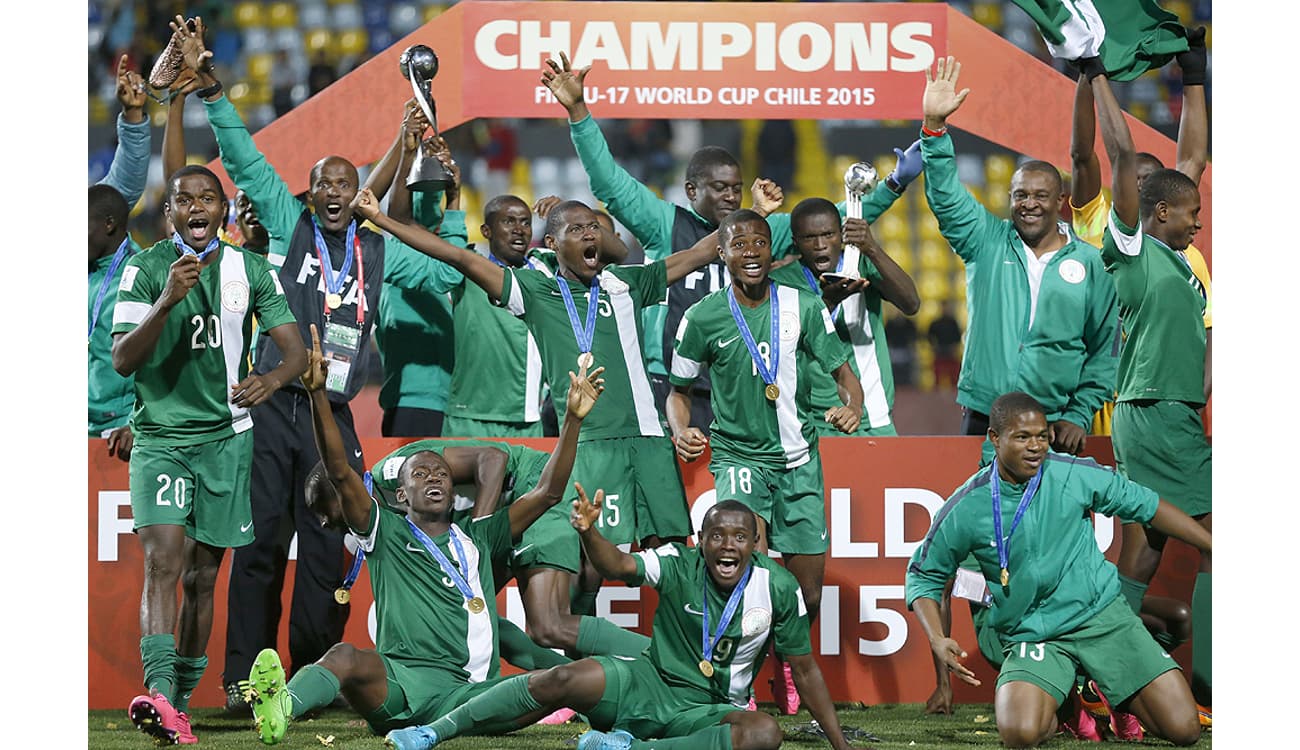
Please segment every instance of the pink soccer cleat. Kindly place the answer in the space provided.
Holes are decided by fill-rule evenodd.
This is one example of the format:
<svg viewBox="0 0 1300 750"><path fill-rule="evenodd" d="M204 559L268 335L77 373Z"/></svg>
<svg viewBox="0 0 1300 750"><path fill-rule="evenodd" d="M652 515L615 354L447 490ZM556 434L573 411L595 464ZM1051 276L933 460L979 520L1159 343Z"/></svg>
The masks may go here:
<svg viewBox="0 0 1300 750"><path fill-rule="evenodd" d="M1107 709L1109 716L1109 729L1116 739L1124 741L1141 741L1144 737L1144 732L1139 720L1134 714L1122 712L1113 707L1093 680L1088 680L1088 686L1097 696Z"/></svg>
<svg viewBox="0 0 1300 750"><path fill-rule="evenodd" d="M566 707L561 707L552 713L544 717L536 723L540 725L561 725L567 723L576 716L576 711Z"/></svg>
<svg viewBox="0 0 1300 750"><path fill-rule="evenodd" d="M1091 742L1101 742L1102 738L1097 726L1096 720L1093 715L1082 705L1078 692L1072 689L1067 709L1069 718L1060 722L1060 731L1069 735L1079 740Z"/></svg>
<svg viewBox="0 0 1300 750"><path fill-rule="evenodd" d="M790 666L788 662L781 661L775 672L772 682L774 699L779 710L785 715L794 715L799 711L801 700L794 683Z"/></svg>
<svg viewBox="0 0 1300 750"><path fill-rule="evenodd" d="M156 745L195 744L199 741L192 731L188 716L176 710L162 693L151 692L150 694L138 696L131 701L127 713L136 727L153 738Z"/></svg>

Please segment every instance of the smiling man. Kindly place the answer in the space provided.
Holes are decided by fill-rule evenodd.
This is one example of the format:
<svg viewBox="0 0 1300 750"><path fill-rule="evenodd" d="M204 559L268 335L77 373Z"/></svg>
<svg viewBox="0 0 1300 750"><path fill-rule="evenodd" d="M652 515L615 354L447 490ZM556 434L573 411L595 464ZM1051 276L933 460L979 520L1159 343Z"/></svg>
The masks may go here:
<svg viewBox="0 0 1300 750"><path fill-rule="evenodd" d="M1000 219L982 206L959 182L956 158L945 120L960 107L970 91L955 88L961 65L951 57L938 59L933 75L927 68L921 147L924 165L926 198L943 235L966 266L968 316L966 342L957 388L957 402L963 409L962 435L986 435L989 409L994 397L1020 389L1035 397L1047 411L1054 449L1076 455L1082 451L1094 414L1112 394L1118 360L1118 322L1115 290L1095 248L1075 238L1059 215L1066 196L1058 169L1044 161L1027 161L1013 174L1010 193L1011 219ZM991 459L992 446L984 443L983 461Z"/></svg>
<svg viewBox="0 0 1300 750"><path fill-rule="evenodd" d="M976 686L982 683L962 662L967 652L944 632L939 606L947 582L969 554L978 562L978 571L962 570L958 582L981 591L989 607L982 627L991 628L1000 642L1002 661L995 692L996 725L1002 742L1009 747L1035 747L1058 732L1059 718L1077 717L1076 669L1088 673L1116 708L1137 715L1148 731L1181 746L1195 743L1201 731L1194 700L1177 664L1162 650L1123 599L1116 567L1106 560L1096 543L1090 512L1135 519L1209 553L1212 534L1155 492L1089 460L1050 452L1050 429L1043 407L1028 394L1017 392L1000 396L991 407L988 437L995 447L995 460L968 479L937 513L925 539L913 553L906 577L906 600L923 627L936 659L961 680Z"/></svg>
<svg viewBox="0 0 1300 750"><path fill-rule="evenodd" d="M499 733L526 725L562 705L584 714L595 729L578 738L578 750L774 750L782 745L783 733L773 716L744 709L770 644L794 666L794 679L811 712L837 750L848 748L818 665L812 657L806 609L796 580L764 554L755 554L758 528L754 514L738 501L722 501L709 510L702 522L699 546L667 545L633 555L621 551L598 532L603 490L590 501L581 489L570 518L588 556L604 576L636 586L650 586L658 592L650 649L636 658L596 657L508 679L431 724L388 733L386 743L397 750L425 750L464 733Z"/></svg>

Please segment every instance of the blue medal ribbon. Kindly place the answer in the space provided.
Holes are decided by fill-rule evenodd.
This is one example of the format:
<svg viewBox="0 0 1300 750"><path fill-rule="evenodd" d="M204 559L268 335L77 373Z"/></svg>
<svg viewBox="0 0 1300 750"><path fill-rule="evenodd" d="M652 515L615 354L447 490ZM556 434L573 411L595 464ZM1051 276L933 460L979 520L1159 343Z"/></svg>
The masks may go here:
<svg viewBox="0 0 1300 750"><path fill-rule="evenodd" d="M333 273L329 252L318 223L313 215L312 221L315 243L324 279L327 293L332 294L340 294L345 279L350 272L353 264L353 253L348 251L355 247L357 255L361 251L356 242L356 220L351 221L346 230L343 265L337 274Z"/></svg>
<svg viewBox="0 0 1300 750"><path fill-rule="evenodd" d="M359 576L360 571L365 559L365 554L363 549L358 546L353 563L342 584L341 588L346 591L351 589ZM373 495L373 477L371 472L367 470L362 477L368 494Z"/></svg>
<svg viewBox="0 0 1300 750"><path fill-rule="evenodd" d="M809 268L801 264L801 268L814 294L822 297L822 290L816 279ZM836 273L841 273L843 268L844 260L844 256L841 252L836 268ZM834 309L831 310L832 320L836 317L840 309L841 305L837 305Z"/></svg>
<svg viewBox="0 0 1300 750"><path fill-rule="evenodd" d="M1001 582L1004 587L1008 585L1008 563L1009 539L1016 529L1035 494L1041 481L1044 463L1030 481L1018 506L1005 539L1002 534L1002 514L1000 502L1000 477L998 473L998 464L995 456L991 466L992 476L990 485L991 489L993 518L995 538L1001 572Z"/></svg>
<svg viewBox="0 0 1300 750"><path fill-rule="evenodd" d="M468 569L468 565L462 545L457 535L449 529L448 534L456 551L461 570L457 570L450 561L427 535L407 517L406 522L415 536L436 560L447 575L455 584L467 602L476 597L466 578L460 571Z"/></svg>
<svg viewBox="0 0 1300 750"><path fill-rule="evenodd" d="M740 334L763 381L769 386L774 384L778 370L780 345L779 336L779 324L780 318L779 301L774 282L769 281L769 293L771 328L769 341L771 362L770 371L760 354L757 345L735 298L734 284L728 288L728 301L732 316L736 323Z"/></svg>
<svg viewBox="0 0 1300 750"><path fill-rule="evenodd" d="M593 276L590 285L585 326L580 325L572 293L568 286L567 280L556 274L555 280L562 296L578 346L580 353L591 353L594 336L599 296L599 275Z"/></svg>
<svg viewBox="0 0 1300 750"><path fill-rule="evenodd" d="M172 238L175 245L182 254L191 255L196 255L201 263L209 255L218 248L220 243L219 238L215 237L210 241L201 253L196 252L185 243L178 232L174 232Z"/></svg>
<svg viewBox="0 0 1300 750"><path fill-rule="evenodd" d="M88 333L88 342L93 335L107 291L117 270L129 254L130 240L129 235L122 242L114 253L109 269L99 288L91 315Z"/></svg>
<svg viewBox="0 0 1300 750"><path fill-rule="evenodd" d="M516 268L499 259L499 258L490 252L488 253L488 259L495 264L503 268ZM526 256L524 258L524 266L532 270L538 270L534 264L534 260Z"/></svg>
<svg viewBox="0 0 1300 750"><path fill-rule="evenodd" d="M714 648L730 624L739 605L753 569L752 562L746 569L739 582L732 591L711 638L709 634L708 583L706 579L703 597L703 618L702 623L703 659L707 662L711 662Z"/></svg>

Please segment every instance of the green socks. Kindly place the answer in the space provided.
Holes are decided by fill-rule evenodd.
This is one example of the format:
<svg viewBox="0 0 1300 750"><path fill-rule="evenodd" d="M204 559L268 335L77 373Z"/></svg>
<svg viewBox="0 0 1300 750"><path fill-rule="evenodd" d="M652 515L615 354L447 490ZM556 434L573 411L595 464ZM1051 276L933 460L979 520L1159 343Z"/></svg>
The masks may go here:
<svg viewBox="0 0 1300 750"><path fill-rule="evenodd" d="M534 699L528 689L528 675L519 675L503 681L483 692L429 725L440 741L455 737L472 729L477 734L490 734L517 728L519 718L539 710L543 707Z"/></svg>
<svg viewBox="0 0 1300 750"><path fill-rule="evenodd" d="M1141 611L1142 601L1148 588L1148 585L1120 574L1119 577L1121 588L1121 594L1134 613L1140 617Z"/></svg>
<svg viewBox="0 0 1300 750"><path fill-rule="evenodd" d="M1192 601L1192 676L1191 685L1193 693L1199 703L1203 705L1211 705L1212 687L1212 578L1210 573L1198 573L1195 580Z"/></svg>
<svg viewBox="0 0 1300 750"><path fill-rule="evenodd" d="M650 646L650 639L640 634L624 629L605 619L591 616L582 616L576 646L578 652L584 655L596 655L637 656Z"/></svg>
<svg viewBox="0 0 1300 750"><path fill-rule="evenodd" d="M156 634L143 636L140 641L140 647L143 665L145 686L147 690L157 692L172 702L174 697L177 680L176 662L177 658L175 639L172 634Z"/></svg>
<svg viewBox="0 0 1300 750"><path fill-rule="evenodd" d="M501 657L514 666L526 671L545 669L571 662L569 658L537 644L521 628L502 616L499 621L498 631Z"/></svg>
<svg viewBox="0 0 1300 750"><path fill-rule="evenodd" d="M599 593L599 589L589 591L583 590L580 586L575 585L571 592L570 613L582 616L594 616L596 612L597 598Z"/></svg>
<svg viewBox="0 0 1300 750"><path fill-rule="evenodd" d="M339 693L340 687L339 680L331 671L317 664L311 664L300 669L288 683L287 688L291 702L291 717L296 720L309 710L329 705Z"/></svg>
<svg viewBox="0 0 1300 750"><path fill-rule="evenodd" d="M731 725L727 724L716 725L687 736L653 740L652 741L634 740L631 744L632 750L732 750Z"/></svg>
<svg viewBox="0 0 1300 750"><path fill-rule="evenodd" d="M186 712L192 692L198 684L208 665L208 659L206 655L198 657L187 657L176 655L175 660L175 692L176 696L173 704L177 711Z"/></svg>

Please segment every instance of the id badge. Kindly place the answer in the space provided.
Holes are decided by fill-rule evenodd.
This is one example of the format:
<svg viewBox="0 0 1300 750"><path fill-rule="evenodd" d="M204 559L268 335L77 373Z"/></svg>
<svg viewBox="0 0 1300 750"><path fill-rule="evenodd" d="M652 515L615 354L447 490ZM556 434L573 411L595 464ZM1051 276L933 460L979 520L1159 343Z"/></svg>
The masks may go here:
<svg viewBox="0 0 1300 750"><path fill-rule="evenodd" d="M991 606L993 600L986 581L980 573L964 568L958 568L952 589L952 596L957 597L971 601L980 606L986 607Z"/></svg>
<svg viewBox="0 0 1300 750"><path fill-rule="evenodd" d="M326 386L327 391L339 393L346 392L350 374L350 369L358 354L361 335L361 328L327 321L325 325L325 337L322 343L322 354L329 364Z"/></svg>

